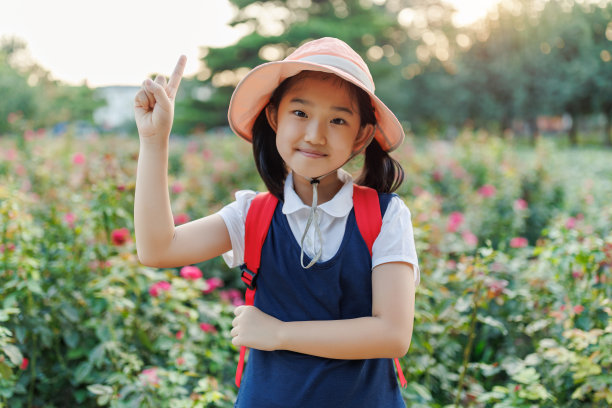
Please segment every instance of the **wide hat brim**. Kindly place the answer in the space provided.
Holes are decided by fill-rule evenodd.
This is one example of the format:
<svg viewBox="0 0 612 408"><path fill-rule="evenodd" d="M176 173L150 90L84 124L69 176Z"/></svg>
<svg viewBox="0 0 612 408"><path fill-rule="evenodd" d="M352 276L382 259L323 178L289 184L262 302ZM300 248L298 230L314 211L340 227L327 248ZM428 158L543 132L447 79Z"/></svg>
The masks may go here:
<svg viewBox="0 0 612 408"><path fill-rule="evenodd" d="M326 72L334 74L364 90L369 95L373 105L377 122L376 131L374 137L378 142L383 150L389 152L397 148L402 142L404 138L403 128L395 116L385 104L361 81L354 76L336 67L306 61L285 60L262 64L250 71L240 82L235 89L230 102L228 113L228 120L231 128L237 135L252 143L252 128L256 119L268 103L272 94L282 81L305 70Z"/></svg>

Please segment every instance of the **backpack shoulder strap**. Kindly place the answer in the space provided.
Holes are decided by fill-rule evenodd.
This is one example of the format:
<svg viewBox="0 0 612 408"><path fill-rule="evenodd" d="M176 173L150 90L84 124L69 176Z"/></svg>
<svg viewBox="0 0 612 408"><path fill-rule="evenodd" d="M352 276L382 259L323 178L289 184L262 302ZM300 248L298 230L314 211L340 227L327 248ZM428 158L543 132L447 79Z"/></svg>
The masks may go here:
<svg viewBox="0 0 612 408"><path fill-rule="evenodd" d="M373 244L381 230L382 222L382 218L378 194L377 191L371 188L354 184L353 187L353 202L356 220L360 232L368 247L371 257Z"/></svg>
<svg viewBox="0 0 612 408"><path fill-rule="evenodd" d="M245 245L244 262L240 267L242 272L241 278L247 287L245 295L245 305L254 305L254 298L256 290L256 279L260 265L262 248L267 235L278 200L273 194L266 192L257 195L252 201L247 214L245 225ZM235 380L236 387L240 387L241 379L244 367L246 352L246 347L242 346L240 350L239 362L237 368Z"/></svg>
<svg viewBox="0 0 612 408"><path fill-rule="evenodd" d="M261 250L267 235L269 228L278 200L275 196L268 192L259 194L253 199L247 214L245 226L245 244L244 263L240 268L242 271L242 280L246 284L248 289L253 290L255 287L255 282L261 259Z"/></svg>
<svg viewBox="0 0 612 408"><path fill-rule="evenodd" d="M369 250L371 257L373 244L381 230L382 224L382 219L381 208L379 198L377 191L371 188L354 184L353 195L353 202L356 220L359 230ZM407 385L407 382L403 374L398 358L394 358L394 363L397 371L399 382L404 389Z"/></svg>

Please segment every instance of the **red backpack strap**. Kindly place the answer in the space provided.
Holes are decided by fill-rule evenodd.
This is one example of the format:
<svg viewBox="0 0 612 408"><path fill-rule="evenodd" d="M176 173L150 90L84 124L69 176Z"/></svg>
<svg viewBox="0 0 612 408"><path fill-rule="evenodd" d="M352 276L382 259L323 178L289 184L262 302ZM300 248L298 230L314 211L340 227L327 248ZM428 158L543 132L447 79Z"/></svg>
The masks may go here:
<svg viewBox="0 0 612 408"><path fill-rule="evenodd" d="M266 192L257 195L252 201L248 211L245 226L245 239L244 262L240 267L241 271L241 278L247 287L245 298L245 305L253 305L256 288L256 284L257 276L260 265L262 247L267 235L269 228L278 200L273 194ZM242 346L240 352L240 356L236 374L235 383L239 388L243 371L246 351L246 347Z"/></svg>
<svg viewBox="0 0 612 408"><path fill-rule="evenodd" d="M382 218L379 199L377 191L371 188L354 184L353 187L353 202L355 215L358 228L369 250L372 257L372 249L374 242L379 234L382 226ZM407 387L407 382L403 374L399 361L396 357L394 361L397 370L400 383L403 388Z"/></svg>

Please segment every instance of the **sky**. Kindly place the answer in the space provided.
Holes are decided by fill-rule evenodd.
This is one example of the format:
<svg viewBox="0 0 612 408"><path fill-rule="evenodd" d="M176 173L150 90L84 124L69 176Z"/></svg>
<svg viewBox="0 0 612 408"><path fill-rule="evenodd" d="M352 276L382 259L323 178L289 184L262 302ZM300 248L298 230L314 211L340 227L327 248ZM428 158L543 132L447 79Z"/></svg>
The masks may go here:
<svg viewBox="0 0 612 408"><path fill-rule="evenodd" d="M85 79L90 87L117 85L138 85L153 72L170 75L181 53L188 57L185 75L190 77L200 69L201 46L229 46L240 38L241 32L228 26L234 12L228 0L103 0L0 0L0 36L15 36L25 41L32 59L50 72L53 78L73 85L82 84ZM455 6L458 11L456 21L464 25L483 16L487 9L498 0L444 0Z"/></svg>

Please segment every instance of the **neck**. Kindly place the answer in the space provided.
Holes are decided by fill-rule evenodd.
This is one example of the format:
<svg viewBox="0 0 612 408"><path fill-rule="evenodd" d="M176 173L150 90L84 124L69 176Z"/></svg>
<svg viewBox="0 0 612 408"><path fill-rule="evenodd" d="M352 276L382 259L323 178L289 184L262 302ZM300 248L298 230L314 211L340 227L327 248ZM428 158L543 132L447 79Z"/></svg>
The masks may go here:
<svg viewBox="0 0 612 408"><path fill-rule="evenodd" d="M341 188L343 185L342 181L338 178L337 171L332 173L321 179L317 188L318 200L318 205L322 204L332 199ZM294 172L293 177L294 189L304 204L309 205L312 203L313 195L313 188L309 179L299 175Z"/></svg>

